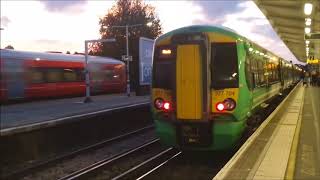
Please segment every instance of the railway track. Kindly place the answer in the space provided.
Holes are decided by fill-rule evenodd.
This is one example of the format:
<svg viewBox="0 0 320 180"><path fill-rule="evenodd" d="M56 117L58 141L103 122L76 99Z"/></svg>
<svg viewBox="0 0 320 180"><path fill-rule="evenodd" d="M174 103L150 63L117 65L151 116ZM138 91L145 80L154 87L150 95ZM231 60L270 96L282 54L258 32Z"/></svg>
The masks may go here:
<svg viewBox="0 0 320 180"><path fill-rule="evenodd" d="M155 171L163 166L173 159L174 159L181 155L183 151L178 151L171 148L169 148L154 156L132 168L121 174L113 178L112 180L125 179L131 179L131 178L139 180L144 178Z"/></svg>
<svg viewBox="0 0 320 180"><path fill-rule="evenodd" d="M145 176L163 165L170 160L181 154L181 152L176 150L172 148L164 148L160 146L159 139L154 139L142 145L127 151L114 156L110 158L106 158L98 162L62 178L60 180L86 179L126 179L141 178Z"/></svg>
<svg viewBox="0 0 320 180"><path fill-rule="evenodd" d="M112 143L120 141L126 139L153 129L155 125L150 125L124 134L111 138L107 139L91 145L78 149L74 151L63 154L60 155L53 158L47 159L47 160L32 164L32 165L22 169L12 172L1 177L1 178L6 179L18 179L23 177L29 174L31 174L35 172L40 171L46 168L65 160L70 159L80 154L89 152L111 144Z"/></svg>

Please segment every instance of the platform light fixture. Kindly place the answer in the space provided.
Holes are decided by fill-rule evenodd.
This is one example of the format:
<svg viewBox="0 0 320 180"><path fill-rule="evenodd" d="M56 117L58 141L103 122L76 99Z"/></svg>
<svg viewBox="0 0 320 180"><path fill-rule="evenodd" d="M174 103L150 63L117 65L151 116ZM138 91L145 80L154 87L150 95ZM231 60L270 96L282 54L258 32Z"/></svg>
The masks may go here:
<svg viewBox="0 0 320 180"><path fill-rule="evenodd" d="M309 27L305 27L305 33L307 34L311 32L311 28Z"/></svg>
<svg viewBox="0 0 320 180"><path fill-rule="evenodd" d="M310 26L312 22L312 19L310 18L305 18L305 22L306 26Z"/></svg>
<svg viewBox="0 0 320 180"><path fill-rule="evenodd" d="M304 11L305 15L310 15L312 12L313 5L310 3L305 3L304 6Z"/></svg>

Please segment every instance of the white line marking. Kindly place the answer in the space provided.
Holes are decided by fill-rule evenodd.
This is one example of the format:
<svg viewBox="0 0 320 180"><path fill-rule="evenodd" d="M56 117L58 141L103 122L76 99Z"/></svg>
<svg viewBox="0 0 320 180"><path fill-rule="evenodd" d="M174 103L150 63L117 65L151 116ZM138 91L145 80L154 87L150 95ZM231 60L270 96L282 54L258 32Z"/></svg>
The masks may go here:
<svg viewBox="0 0 320 180"><path fill-rule="evenodd" d="M24 125L23 126L8 128L1 130L0 131L1 136L4 136L21 132L29 131L46 127L51 127L63 122L69 119L82 118L87 116L96 115L102 113L110 112L111 111L123 109L137 106L142 105L146 105L150 103L148 102L144 102L146 103L140 103L122 106L97 111L88 113L70 116L65 117L36 123Z"/></svg>

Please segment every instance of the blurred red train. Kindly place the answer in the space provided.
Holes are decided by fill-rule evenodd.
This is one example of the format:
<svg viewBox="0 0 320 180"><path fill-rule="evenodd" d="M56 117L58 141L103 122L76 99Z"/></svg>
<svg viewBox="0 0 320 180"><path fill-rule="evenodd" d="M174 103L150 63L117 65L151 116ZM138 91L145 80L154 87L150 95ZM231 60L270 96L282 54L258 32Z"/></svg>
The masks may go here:
<svg viewBox="0 0 320 180"><path fill-rule="evenodd" d="M1 68L0 89L0 101L4 101L22 99L49 98L67 96L77 96L85 94L85 83L84 66L85 56L81 55L72 55L52 53L42 53L21 51L1 49L0 68ZM90 73L91 93L117 92L124 92L126 87L125 64L118 60L111 58L93 56L89 56L89 63L88 68Z"/></svg>

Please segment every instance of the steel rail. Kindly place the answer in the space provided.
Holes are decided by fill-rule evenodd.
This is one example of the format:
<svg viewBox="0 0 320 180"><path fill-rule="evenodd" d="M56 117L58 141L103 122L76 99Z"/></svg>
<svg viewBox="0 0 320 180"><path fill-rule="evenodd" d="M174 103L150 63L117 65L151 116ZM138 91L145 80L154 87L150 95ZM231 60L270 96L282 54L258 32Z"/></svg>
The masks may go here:
<svg viewBox="0 0 320 180"><path fill-rule="evenodd" d="M104 159L98 162L84 168L78 171L72 173L66 176L59 179L60 180L70 180L80 178L95 172L101 169L106 166L116 162L118 160L124 159L125 158L132 154L143 150L151 145L159 142L159 140L160 139L156 138L144 144L127 151L123 153L120 153L111 157Z"/></svg>
<svg viewBox="0 0 320 180"><path fill-rule="evenodd" d="M132 178L134 178L133 177L129 175L142 169L150 166L153 168L150 170L146 170L148 171L137 179L142 178L159 168L170 161L171 160L181 155L182 151L179 151L175 152L176 150L171 147L163 151L152 157L132 168L117 176L111 179L113 180L124 179L129 176ZM155 161L157 162L161 157L165 157L165 160L160 163L155 163ZM152 164L157 164L156 167L152 166ZM171 153L173 153L173 155L167 155ZM145 167L146 165L147 167ZM166 157L167 156L169 157Z"/></svg>
<svg viewBox="0 0 320 180"><path fill-rule="evenodd" d="M166 164L173 159L181 155L182 151L179 151L179 152L175 154L171 157L160 164L147 172L142 175L135 180L140 180L144 178L153 172Z"/></svg>
<svg viewBox="0 0 320 180"><path fill-rule="evenodd" d="M57 163L61 161L66 159L71 158L79 154L94 150L102 146L127 138L132 137L132 136L154 128L154 125L150 125L145 127L114 137L99 142L79 149L68 153L63 154L39 163L37 163L29 167L24 168L6 175L1 178L10 178L10 179L14 178L18 178L35 171L41 169L42 169L52 164Z"/></svg>

